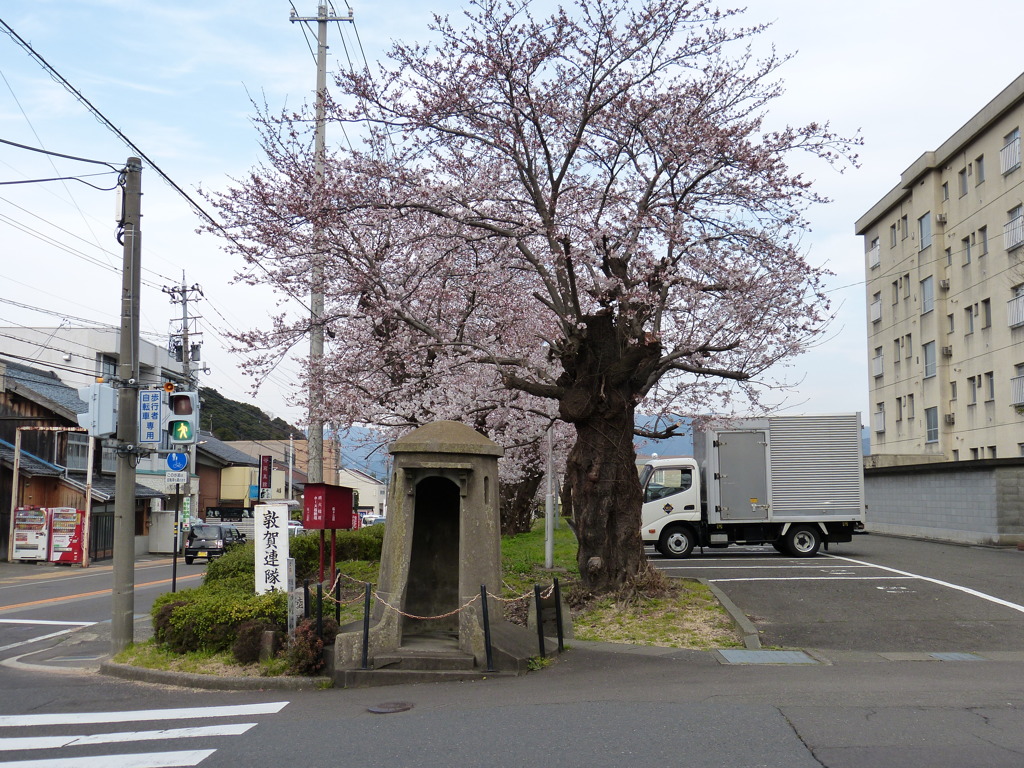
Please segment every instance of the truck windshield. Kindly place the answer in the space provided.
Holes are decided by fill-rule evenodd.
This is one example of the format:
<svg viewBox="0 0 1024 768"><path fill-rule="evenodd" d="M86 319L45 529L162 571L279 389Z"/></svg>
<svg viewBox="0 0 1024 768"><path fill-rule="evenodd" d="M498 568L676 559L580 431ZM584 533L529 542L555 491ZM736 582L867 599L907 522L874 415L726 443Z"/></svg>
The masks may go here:
<svg viewBox="0 0 1024 768"><path fill-rule="evenodd" d="M692 487L692 470L687 466L686 468L666 468L654 470L645 488L644 502L659 500L673 494L688 490Z"/></svg>

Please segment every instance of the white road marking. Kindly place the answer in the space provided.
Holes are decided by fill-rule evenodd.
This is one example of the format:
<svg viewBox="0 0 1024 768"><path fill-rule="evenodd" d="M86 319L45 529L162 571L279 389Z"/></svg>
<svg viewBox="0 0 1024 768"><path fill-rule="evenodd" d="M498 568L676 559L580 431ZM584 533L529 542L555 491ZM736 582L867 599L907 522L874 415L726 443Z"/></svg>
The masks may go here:
<svg viewBox="0 0 1024 768"><path fill-rule="evenodd" d="M896 574L900 574L908 577L925 581L962 592L1020 612L1024 613L1024 606L1004 600L970 588L944 581L884 566L875 565L854 559L826 554L824 556L856 564L867 565Z"/></svg>
<svg viewBox="0 0 1024 768"><path fill-rule="evenodd" d="M233 705L205 707L124 711L18 715L0 716L0 727L47 725L60 725L90 723L107 723L152 720L167 720L218 717L246 716L277 713L287 705L287 701L245 705Z"/></svg>
<svg viewBox="0 0 1024 768"><path fill-rule="evenodd" d="M799 568L806 569L814 567L809 565L784 565L762 566L752 565L724 566L712 565L681 566L667 566L660 568L663 570L706 570L710 569L721 570L742 570L740 569L755 570L786 569L790 570ZM864 566L849 566L856 567L870 568L875 566L866 565ZM826 570L832 571L831 567ZM822 570L826 569L819 566Z"/></svg>
<svg viewBox="0 0 1024 768"><path fill-rule="evenodd" d="M77 630L77 627L59 631L10 644L4 646L0 646L0 652L20 647L44 640L68 634Z"/></svg>
<svg viewBox="0 0 1024 768"><path fill-rule="evenodd" d="M196 765L214 753L215 749L155 753L144 753L129 755L108 755L89 757L63 758L17 761L3 764L4 768L176 768Z"/></svg>
<svg viewBox="0 0 1024 768"><path fill-rule="evenodd" d="M88 626L97 623L92 621L83 622L67 621L47 620L25 619L0 619L0 624L44 625L65 626Z"/></svg>
<svg viewBox="0 0 1024 768"><path fill-rule="evenodd" d="M166 739L191 738L240 735L255 727L256 723L241 723L210 726L144 731L106 733L87 735L78 735L0 738L0 751L4 751L53 749L62 747Z"/></svg>
<svg viewBox="0 0 1024 768"><path fill-rule="evenodd" d="M708 581L717 583L724 582L780 581L805 580L814 580L818 581L827 580L843 580L847 581L862 580L880 580L891 581L901 579L916 579L921 577L910 575L905 577L883 576L805 576L783 577L747 577L725 578L716 578L708 579Z"/></svg>

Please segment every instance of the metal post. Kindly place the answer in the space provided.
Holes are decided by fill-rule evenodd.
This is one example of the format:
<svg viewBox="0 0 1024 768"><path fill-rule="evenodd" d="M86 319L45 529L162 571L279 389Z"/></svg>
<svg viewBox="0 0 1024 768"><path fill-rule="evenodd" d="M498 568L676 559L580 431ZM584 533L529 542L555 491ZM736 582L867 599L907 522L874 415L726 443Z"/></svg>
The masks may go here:
<svg viewBox="0 0 1024 768"><path fill-rule="evenodd" d="M310 597L309 580L304 578L303 588L304 604L304 618L310 618Z"/></svg>
<svg viewBox="0 0 1024 768"><path fill-rule="evenodd" d="M534 589L536 608L537 631L539 646L539 654L542 658L546 656L545 639L543 625L543 617L541 591L540 586L535 584Z"/></svg>
<svg viewBox="0 0 1024 768"><path fill-rule="evenodd" d="M362 658L362 669L368 669L368 651L369 639L370 617L371 595L371 583L365 582L364 608L363 631Z"/></svg>
<svg viewBox="0 0 1024 768"><path fill-rule="evenodd" d="M560 587L558 578L554 578L553 583L553 595L555 602L555 609L557 633L558 651L561 654L564 650L564 640L563 619L560 595Z"/></svg>
<svg viewBox="0 0 1024 768"><path fill-rule="evenodd" d="M317 604L316 627L317 635L322 642L323 638L323 584L318 582L317 585Z"/></svg>
<svg viewBox="0 0 1024 768"><path fill-rule="evenodd" d="M482 615L482 619L485 643L486 667L485 671L490 672L495 671L493 664L493 657L489 619L489 614L486 585L481 585Z"/></svg>
<svg viewBox="0 0 1024 768"><path fill-rule="evenodd" d="M175 500L173 541L174 551L172 559L172 593L176 593L176 585L177 567L179 544L179 518L181 497L180 492L180 485L175 482Z"/></svg>
<svg viewBox="0 0 1024 768"><path fill-rule="evenodd" d="M335 605L335 620L340 626L341 610L341 594L340 579L335 577L334 587Z"/></svg>
<svg viewBox="0 0 1024 768"><path fill-rule="evenodd" d="M116 480L115 484L114 549L111 631L112 653L117 654L132 644L134 639L135 492L137 445L137 411L140 367L139 356L140 281L141 263L141 159L129 156L124 174L122 235L123 239L123 261L120 334Z"/></svg>

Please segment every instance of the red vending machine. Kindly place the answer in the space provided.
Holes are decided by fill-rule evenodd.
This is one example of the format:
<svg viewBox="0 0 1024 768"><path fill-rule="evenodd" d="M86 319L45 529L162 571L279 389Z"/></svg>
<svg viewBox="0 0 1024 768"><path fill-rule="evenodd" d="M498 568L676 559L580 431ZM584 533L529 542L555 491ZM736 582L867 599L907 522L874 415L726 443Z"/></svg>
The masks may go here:
<svg viewBox="0 0 1024 768"><path fill-rule="evenodd" d="M49 512L51 533L50 538L49 561L59 563L78 564L82 563L83 547L83 512L74 508L51 508Z"/></svg>

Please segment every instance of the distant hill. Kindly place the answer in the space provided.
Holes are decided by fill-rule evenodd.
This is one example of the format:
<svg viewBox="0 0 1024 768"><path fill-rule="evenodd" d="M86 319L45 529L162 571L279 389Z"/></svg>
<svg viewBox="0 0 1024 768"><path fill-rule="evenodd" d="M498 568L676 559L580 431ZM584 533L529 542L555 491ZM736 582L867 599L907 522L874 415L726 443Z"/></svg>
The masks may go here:
<svg viewBox="0 0 1024 768"><path fill-rule="evenodd" d="M211 431L216 438L226 441L243 440L267 440L286 439L290 436L304 438L305 432L279 418L272 418L254 405L231 400L225 397L213 388L201 387L199 391L200 397L200 428Z"/></svg>

